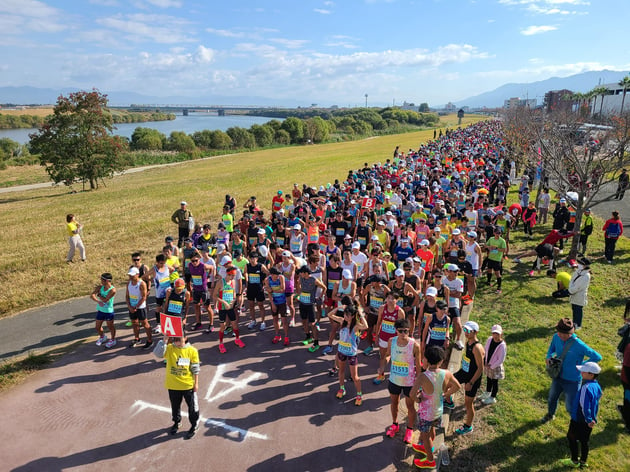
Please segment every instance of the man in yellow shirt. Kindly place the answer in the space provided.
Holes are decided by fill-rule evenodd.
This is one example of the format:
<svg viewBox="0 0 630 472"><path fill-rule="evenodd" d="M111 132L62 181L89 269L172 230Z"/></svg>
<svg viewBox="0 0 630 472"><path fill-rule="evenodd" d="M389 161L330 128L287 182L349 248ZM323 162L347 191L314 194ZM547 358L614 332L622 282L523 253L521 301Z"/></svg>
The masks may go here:
<svg viewBox="0 0 630 472"><path fill-rule="evenodd" d="M176 434L181 424L181 403L184 399L188 407L188 415L191 426L185 435L185 439L191 439L195 434L198 428L199 406L197 393L198 389L198 379L200 367L199 355L197 349L188 343L186 339L182 337L167 338L160 340L154 351L156 357L166 359L166 369L165 386L168 390L172 413L173 424L169 431L171 435Z"/></svg>
<svg viewBox="0 0 630 472"><path fill-rule="evenodd" d="M69 247L69 251L67 255L66 262L69 264L73 262L73 259L76 249L79 249L81 260L85 262L86 258L85 248L82 241L80 233L82 229L82 225L77 222L74 214L68 214L66 218L67 223L66 226L68 237Z"/></svg>
<svg viewBox="0 0 630 472"><path fill-rule="evenodd" d="M564 298L569 296L568 288L571 278L571 274L562 271L558 272L554 269L550 269L546 271L548 277L556 280L557 284L557 289L552 293L552 297L557 298Z"/></svg>

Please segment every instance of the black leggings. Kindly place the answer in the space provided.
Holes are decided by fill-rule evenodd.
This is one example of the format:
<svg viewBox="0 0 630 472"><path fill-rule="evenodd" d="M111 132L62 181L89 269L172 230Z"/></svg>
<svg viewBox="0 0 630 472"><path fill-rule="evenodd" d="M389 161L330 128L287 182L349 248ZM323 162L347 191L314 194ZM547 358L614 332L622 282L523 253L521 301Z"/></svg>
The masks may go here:
<svg viewBox="0 0 630 472"><path fill-rule="evenodd" d="M486 391L491 393L492 398L496 398L498 391L498 379L495 379L487 378L487 384Z"/></svg>
<svg viewBox="0 0 630 472"><path fill-rule="evenodd" d="M572 420L571 419L567 436L571 453L571 458L574 463L578 462L578 440L581 447L581 452L580 463L586 463L587 461L589 451L589 447L588 443L592 430L587 423Z"/></svg>

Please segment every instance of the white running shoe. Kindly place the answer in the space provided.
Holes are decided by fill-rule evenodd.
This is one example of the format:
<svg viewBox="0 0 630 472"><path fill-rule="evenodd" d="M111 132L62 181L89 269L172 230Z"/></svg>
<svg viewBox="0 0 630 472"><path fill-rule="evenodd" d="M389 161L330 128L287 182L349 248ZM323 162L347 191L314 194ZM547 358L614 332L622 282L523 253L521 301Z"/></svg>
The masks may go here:
<svg viewBox="0 0 630 472"><path fill-rule="evenodd" d="M100 346L107 341L107 336L103 335L103 336L99 338L96 342L96 345L99 346Z"/></svg>
<svg viewBox="0 0 630 472"><path fill-rule="evenodd" d="M264 331L266 328L266 323L264 322L262 322L259 327L260 331Z"/></svg>
<svg viewBox="0 0 630 472"><path fill-rule="evenodd" d="M485 405L489 405L494 404L498 401L497 400L495 397L491 397L491 396L482 400L482 403Z"/></svg>
<svg viewBox="0 0 630 472"><path fill-rule="evenodd" d="M159 325L157 326L153 329L153 334L162 334L161 331L161 329Z"/></svg>
<svg viewBox="0 0 630 472"><path fill-rule="evenodd" d="M251 330L255 328L257 323L255 322L257 321L251 320L247 326L247 328Z"/></svg>
<svg viewBox="0 0 630 472"><path fill-rule="evenodd" d="M457 340L454 346L455 348L459 350L463 350L465 346L464 345L460 340Z"/></svg>
<svg viewBox="0 0 630 472"><path fill-rule="evenodd" d="M110 339L110 340L106 342L105 346L106 348L110 348L114 347L117 343L116 339Z"/></svg>

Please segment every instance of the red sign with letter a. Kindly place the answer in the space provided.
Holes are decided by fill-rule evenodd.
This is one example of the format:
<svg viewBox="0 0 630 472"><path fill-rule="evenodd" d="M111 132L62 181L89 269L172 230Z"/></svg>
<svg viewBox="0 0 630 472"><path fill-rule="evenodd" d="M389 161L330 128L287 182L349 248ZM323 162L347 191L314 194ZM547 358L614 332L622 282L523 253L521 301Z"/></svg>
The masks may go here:
<svg viewBox="0 0 630 472"><path fill-rule="evenodd" d="M160 324L162 333L166 336L171 337L183 337L183 327L182 318L178 316L161 313L160 316Z"/></svg>
<svg viewBox="0 0 630 472"><path fill-rule="evenodd" d="M362 208L370 209L374 209L375 208L376 200L377 199L366 197L362 199Z"/></svg>

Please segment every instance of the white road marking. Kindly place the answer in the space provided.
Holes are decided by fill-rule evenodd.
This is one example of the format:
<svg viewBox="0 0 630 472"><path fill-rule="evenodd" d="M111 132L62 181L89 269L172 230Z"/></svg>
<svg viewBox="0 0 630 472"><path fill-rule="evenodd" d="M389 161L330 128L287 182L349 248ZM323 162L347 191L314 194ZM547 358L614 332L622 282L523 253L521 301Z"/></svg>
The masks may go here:
<svg viewBox="0 0 630 472"><path fill-rule="evenodd" d="M226 368L226 364L222 364L217 367L214 377L210 383L206 396L203 398L208 402L212 402L230 394L235 391L244 389L247 387L248 383L261 377L263 373L253 373L244 379L238 380L227 378L222 378ZM233 385L230 387L222 390L212 397L212 393L218 384L219 382Z"/></svg>

